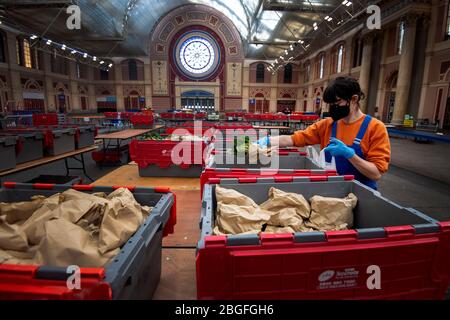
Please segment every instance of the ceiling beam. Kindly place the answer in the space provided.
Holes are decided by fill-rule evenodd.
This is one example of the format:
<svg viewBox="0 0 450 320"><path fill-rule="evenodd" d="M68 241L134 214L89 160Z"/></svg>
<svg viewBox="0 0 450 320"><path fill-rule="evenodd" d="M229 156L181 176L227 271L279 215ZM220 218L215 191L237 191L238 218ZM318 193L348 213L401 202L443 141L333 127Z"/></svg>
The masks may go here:
<svg viewBox="0 0 450 320"><path fill-rule="evenodd" d="M288 11L293 12L312 13L316 14L321 13L326 14L335 9L335 6L329 4L306 1L298 2L291 1L293 2L279 2L275 0L266 0L263 5L263 10L272 11Z"/></svg>
<svg viewBox="0 0 450 320"><path fill-rule="evenodd" d="M2 8L11 10L16 9L35 9L58 8L63 8L74 4L73 0L62 0L48 1L38 2L29 0L21 1L4 0L0 3Z"/></svg>

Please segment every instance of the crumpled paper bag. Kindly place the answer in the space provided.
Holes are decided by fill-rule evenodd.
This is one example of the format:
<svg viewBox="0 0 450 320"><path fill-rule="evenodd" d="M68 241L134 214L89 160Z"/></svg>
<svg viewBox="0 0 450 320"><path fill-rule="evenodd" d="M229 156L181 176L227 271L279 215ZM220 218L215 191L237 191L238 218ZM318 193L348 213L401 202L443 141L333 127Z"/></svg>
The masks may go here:
<svg viewBox="0 0 450 320"><path fill-rule="evenodd" d="M260 205L261 209L271 212L271 217L268 223L268 225L285 227L290 226L296 231L300 231L300 228L303 223L303 220L309 218L311 209L307 200L301 194L290 193L271 187L269 191L269 199Z"/></svg>
<svg viewBox="0 0 450 320"><path fill-rule="evenodd" d="M309 221L304 224L308 227L320 231L345 230L353 227L353 209L356 207L358 199L353 193L349 193L347 197L343 198L337 198L318 196L314 196L310 199L311 205L311 215Z"/></svg>
<svg viewBox="0 0 450 320"><path fill-rule="evenodd" d="M109 201L107 204L101 225L99 236L99 249L100 253L105 254L107 251L112 250L121 246L133 235L149 214L151 208L147 207L142 207L134 198L133 194L127 189L123 188L116 190L106 197Z"/></svg>
<svg viewBox="0 0 450 320"><path fill-rule="evenodd" d="M234 190L216 186L217 211L216 212L216 223L217 231L223 234L238 234L250 232L251 233L257 233L261 231L262 227L270 218L270 213L260 209L258 205L250 198Z"/></svg>
<svg viewBox="0 0 450 320"><path fill-rule="evenodd" d="M92 238L87 231L65 219L55 219L45 222L44 227L46 236L42 240L39 246L34 260L36 264L45 265L59 266L76 265L86 267L99 267L103 266L113 257L118 254L120 249L112 250L105 254L99 254L97 242Z"/></svg>
<svg viewBox="0 0 450 320"><path fill-rule="evenodd" d="M264 211L258 208L247 206L232 205L219 203L217 209L216 221L220 231L229 234L237 234L256 231L261 231L262 227L270 218L270 213Z"/></svg>
<svg viewBox="0 0 450 320"><path fill-rule="evenodd" d="M45 199L45 196L33 196L30 201L19 202L11 203L6 203L0 202L0 216L4 215L6 217L5 221L10 224L13 224L20 221L28 219L42 204Z"/></svg>
<svg viewBox="0 0 450 320"><path fill-rule="evenodd" d="M2 207L7 209L0 216L0 263L23 264L40 264L58 266L65 266L71 264L76 264L82 267L102 267L114 256L119 252L121 246L128 240L144 221L153 208L140 206L129 189L121 188L116 190L107 196L103 193L95 194L88 194L71 189L47 198L40 197L34 198L30 202L36 201L36 203L18 203ZM13 212L13 221L29 215L28 219L19 221L14 224L8 223L7 218ZM30 216L31 208L37 208ZM21 213L20 208L25 209Z"/></svg>
<svg viewBox="0 0 450 320"><path fill-rule="evenodd" d="M19 232L19 224L12 224L8 223L6 215L0 215L0 248L7 250L15 250L20 251L27 250L28 244L26 236L23 232Z"/></svg>
<svg viewBox="0 0 450 320"><path fill-rule="evenodd" d="M254 208L257 208L258 206L252 199L235 190L231 189L224 188L217 185L215 189L217 203L227 204L231 204L243 206L250 206Z"/></svg>

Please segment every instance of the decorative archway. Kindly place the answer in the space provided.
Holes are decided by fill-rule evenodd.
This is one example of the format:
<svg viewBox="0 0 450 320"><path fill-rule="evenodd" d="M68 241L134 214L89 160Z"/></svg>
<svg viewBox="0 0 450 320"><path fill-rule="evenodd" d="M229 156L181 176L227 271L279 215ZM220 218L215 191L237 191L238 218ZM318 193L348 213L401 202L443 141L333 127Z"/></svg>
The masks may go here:
<svg viewBox="0 0 450 320"><path fill-rule="evenodd" d="M55 105L57 110L61 113L65 113L69 111L70 111L70 97L69 92L66 86L62 83L57 83L54 85L54 89Z"/></svg>
<svg viewBox="0 0 450 320"><path fill-rule="evenodd" d="M157 101L160 108L168 108L181 105L181 90L188 85L196 90L215 89L215 107L219 110L225 110L225 104L230 108L242 99L242 70L244 58L243 46L240 35L232 21L221 12L210 6L195 4L187 4L172 10L157 23L151 33L150 51L153 78L152 89L153 101ZM200 46L210 52L203 57L195 57L196 65L191 65L183 60L185 50L191 47ZM192 51L188 54L196 55ZM195 76L198 71L199 77ZM197 42L196 46L191 44Z"/></svg>
<svg viewBox="0 0 450 320"><path fill-rule="evenodd" d="M23 110L34 112L38 112L45 113L45 99L43 89L41 84L37 81L33 79L28 79L25 83L23 87L23 94L22 92L23 100Z"/></svg>
<svg viewBox="0 0 450 320"><path fill-rule="evenodd" d="M385 97L385 102L384 107L382 113L382 121L386 123L390 123L391 122L395 107L396 89L398 75L398 71L396 70L391 72L388 76L385 81L385 86L386 90Z"/></svg>

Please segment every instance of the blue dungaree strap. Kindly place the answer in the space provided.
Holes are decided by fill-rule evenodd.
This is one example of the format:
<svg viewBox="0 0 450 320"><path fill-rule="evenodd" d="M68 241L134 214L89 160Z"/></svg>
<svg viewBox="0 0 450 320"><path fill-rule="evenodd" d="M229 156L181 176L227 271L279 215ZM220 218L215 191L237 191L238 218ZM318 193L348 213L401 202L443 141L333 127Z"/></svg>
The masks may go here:
<svg viewBox="0 0 450 320"><path fill-rule="evenodd" d="M376 181L370 179L365 176L358 171L348 160L343 157L336 157L336 163L337 171L339 175L354 175L355 179L368 186L375 190L377 189L377 185ZM372 117L366 114L365 118L353 143L350 147L354 149L356 154L363 159L365 159L365 157L360 146L361 141L363 138L366 132ZM332 126L332 133L331 137L336 139L337 127L337 122L335 121ZM326 161L331 163L331 154L328 152L326 152Z"/></svg>

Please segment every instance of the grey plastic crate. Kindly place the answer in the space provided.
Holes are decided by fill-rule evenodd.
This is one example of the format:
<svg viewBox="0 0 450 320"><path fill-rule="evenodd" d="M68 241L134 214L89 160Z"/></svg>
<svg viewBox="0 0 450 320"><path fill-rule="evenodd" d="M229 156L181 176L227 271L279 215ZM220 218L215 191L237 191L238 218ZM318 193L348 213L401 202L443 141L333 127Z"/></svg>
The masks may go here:
<svg viewBox="0 0 450 320"><path fill-rule="evenodd" d="M379 237L380 233L384 234L383 227L410 225L417 226L416 231L421 228L438 228L437 221L414 209L403 207L383 197L380 193L365 186L356 180L346 181L344 176L328 177L328 181L319 181L311 182L309 177L293 177L293 182L276 183L274 178L258 178L256 183L239 183L237 179L221 179L220 183L221 187L233 189L253 199L257 204L261 204L268 199L268 191L272 187L288 192L301 194L307 199L315 195L343 198L351 192L357 196L358 202L354 212L354 227L358 232L360 237L368 238ZM197 248L202 248L204 244L204 237L212 234L212 229L214 225L216 208L215 185L205 184L203 194L203 202L201 218L201 238ZM308 233L295 233L296 238L300 242Z"/></svg>
<svg viewBox="0 0 450 320"><path fill-rule="evenodd" d="M167 168L160 168L158 165L152 164L144 168L139 167L139 176L144 177L195 177L199 178L201 175L203 169L202 165L192 165L188 168L184 169L176 165L172 165Z"/></svg>
<svg viewBox="0 0 450 320"><path fill-rule="evenodd" d="M17 137L13 136L0 136L0 171L11 169L15 168L16 164L16 149Z"/></svg>
<svg viewBox="0 0 450 320"><path fill-rule="evenodd" d="M53 146L47 150L47 153L52 156L58 155L69 152L75 150L75 138L76 128L67 128L65 129L51 129L53 136Z"/></svg>
<svg viewBox="0 0 450 320"><path fill-rule="evenodd" d="M75 147L78 149L91 146L95 143L95 126L78 126L79 134L78 141L76 141L76 143Z"/></svg>
<svg viewBox="0 0 450 320"><path fill-rule="evenodd" d="M228 159L226 151L218 151L219 153L211 156L206 166L208 168L245 168L258 169L262 168L285 169L292 169L297 170L308 169L306 170L323 169L318 166L309 158L297 152L292 152L286 155L280 155L278 158L278 164L274 159L274 162L268 162L267 158L264 155L257 163L251 162L248 157L239 157L234 155Z"/></svg>
<svg viewBox="0 0 450 320"><path fill-rule="evenodd" d="M174 200L172 193L160 193L151 188L134 188L133 194L137 202L143 205L154 207L151 213L141 226L121 249L120 253L105 266L105 277L103 281L108 282L112 290L113 299L127 300L132 299L151 299L159 282L161 270L161 257L163 229L169 219ZM13 189L0 188L0 202L12 203L11 202L27 201L34 195L50 196L58 192L62 192L70 188L69 186L56 186L51 190L39 190L33 189L32 185L22 184L16 184ZM48 280L60 280L65 279L69 276L66 272L66 268L47 266L41 266L38 270L36 277ZM90 191L82 191L87 193L102 192L113 192L113 187L94 186Z"/></svg>
<svg viewBox="0 0 450 320"><path fill-rule="evenodd" d="M17 136L17 143L20 144L19 152L16 155L16 163L19 164L43 158L44 154L44 145L43 147L44 140L44 136L42 132L7 132L2 134L2 136Z"/></svg>

